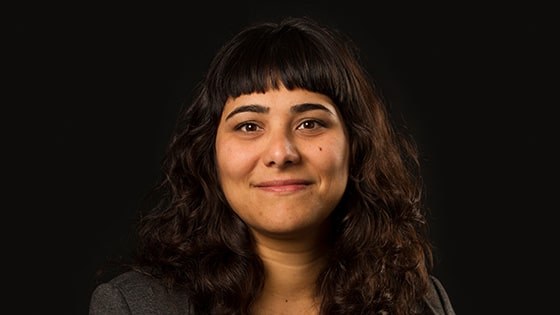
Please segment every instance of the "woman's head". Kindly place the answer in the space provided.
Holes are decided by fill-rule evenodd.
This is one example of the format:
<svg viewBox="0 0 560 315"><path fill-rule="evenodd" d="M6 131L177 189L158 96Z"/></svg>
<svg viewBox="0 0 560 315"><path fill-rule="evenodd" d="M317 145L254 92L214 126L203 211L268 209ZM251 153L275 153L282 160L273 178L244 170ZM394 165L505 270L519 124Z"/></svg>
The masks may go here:
<svg viewBox="0 0 560 315"><path fill-rule="evenodd" d="M161 184L166 197L158 207L140 222L140 246L144 262L163 271L166 279L189 284L202 305L228 304L233 309L248 307L263 285L263 268L255 254L250 230L260 229L275 233L293 229L313 227L330 215L336 222L332 226L329 263L317 282L326 312L338 309L352 310L352 305L377 305L379 310L390 310L397 303L405 309L413 306L409 302L421 295L427 282L426 268L431 260L430 245L424 231L425 223L420 203L421 185L415 146L393 128L386 109L365 69L360 63L358 51L351 40L342 34L304 18L289 18L276 23L264 23L247 28L235 36L218 51L192 101L180 115L163 166L165 174ZM245 179L266 192L284 190L288 193L303 191L316 182L329 183L328 189L313 192L325 205L316 218L294 217L290 226L255 223L255 213L241 213L235 183ZM268 141L265 150L247 146L251 153L260 152L242 161L240 174L235 168L236 151L243 151L242 139L232 144L226 134L240 132L243 137L253 137L271 122L278 138ZM296 173L280 173L279 169L297 166L301 159L314 160ZM261 163L260 170L268 168L267 173L253 171L252 160ZM248 113L254 115L231 125L225 124ZM267 118L260 120L267 111L279 119L274 122ZM276 102L294 97L294 102ZM273 145L283 153L275 155ZM364 299L356 302L356 295ZM304 112L312 115L297 116Z"/></svg>
<svg viewBox="0 0 560 315"><path fill-rule="evenodd" d="M289 90L282 86L277 89L270 89L263 93L242 94L238 97L231 97L227 100L218 129L216 141L216 160L221 188L231 208L249 227L257 241L262 241L266 238L299 239L300 243L321 242L321 238L328 229L328 218L344 194L348 178L348 164L349 148L347 135L340 114L331 99L323 94L300 89ZM291 250L295 244L290 244Z"/></svg>
<svg viewBox="0 0 560 315"><path fill-rule="evenodd" d="M215 198L218 193L213 189L217 184L215 159L209 158L216 155L214 145L217 129L227 99L258 92L262 93L283 87L289 90L301 89L322 94L331 99L345 126L350 147L349 176L358 181L363 180L365 172L384 164L386 144L391 141L390 129L385 110L376 94L370 79L359 62L358 52L351 40L342 34L322 27L309 20L303 19L286 19L277 24L271 23L250 27L237 35L224 45L212 62L194 102L183 115L183 128L189 129L188 134L178 134L176 140L184 139L183 144L176 146L177 150L182 150L190 164L187 173L192 172L207 183L202 184L206 192L205 198Z"/></svg>

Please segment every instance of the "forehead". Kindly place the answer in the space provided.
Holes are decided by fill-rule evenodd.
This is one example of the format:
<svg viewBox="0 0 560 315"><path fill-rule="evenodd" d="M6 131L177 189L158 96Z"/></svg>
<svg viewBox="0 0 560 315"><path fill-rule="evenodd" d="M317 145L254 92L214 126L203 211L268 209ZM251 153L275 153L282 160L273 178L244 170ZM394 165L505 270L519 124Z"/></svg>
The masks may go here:
<svg viewBox="0 0 560 315"><path fill-rule="evenodd" d="M326 95L302 89L289 90L281 86L279 89L272 89L262 93L257 92L249 94L245 94L235 98L230 97L226 101L224 108L224 113L239 106L250 105L260 105L268 107L272 109L284 106L288 108L294 105L305 103L318 103L326 106L335 111L336 107L333 101Z"/></svg>

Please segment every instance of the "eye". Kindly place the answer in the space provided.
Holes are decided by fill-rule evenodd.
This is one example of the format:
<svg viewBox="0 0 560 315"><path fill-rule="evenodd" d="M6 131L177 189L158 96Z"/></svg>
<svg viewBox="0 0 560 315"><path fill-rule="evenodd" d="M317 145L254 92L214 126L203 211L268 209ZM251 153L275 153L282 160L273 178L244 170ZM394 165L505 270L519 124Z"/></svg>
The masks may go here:
<svg viewBox="0 0 560 315"><path fill-rule="evenodd" d="M245 122L238 125L237 125L235 129L240 131L248 133L255 132L259 131L261 128L256 123L250 122Z"/></svg>
<svg viewBox="0 0 560 315"><path fill-rule="evenodd" d="M321 122L317 120L306 120L301 123L301 124L297 126L297 129L315 129L320 127L324 127L325 125Z"/></svg>

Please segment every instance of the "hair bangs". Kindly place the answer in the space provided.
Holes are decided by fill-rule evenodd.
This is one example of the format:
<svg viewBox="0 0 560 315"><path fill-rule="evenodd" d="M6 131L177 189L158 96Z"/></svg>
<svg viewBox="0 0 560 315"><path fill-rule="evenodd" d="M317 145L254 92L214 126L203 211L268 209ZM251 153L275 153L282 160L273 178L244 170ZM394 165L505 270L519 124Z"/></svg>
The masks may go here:
<svg viewBox="0 0 560 315"><path fill-rule="evenodd" d="M334 99L338 97L341 87L340 82L349 82L342 76L346 75L339 69L344 69L336 55L322 44L318 44L318 39L284 28L272 29L267 33L260 32L248 33L233 45L225 55L217 69L217 86L223 98L234 97L255 92L260 93L283 86L290 90L295 89L303 89L324 94Z"/></svg>

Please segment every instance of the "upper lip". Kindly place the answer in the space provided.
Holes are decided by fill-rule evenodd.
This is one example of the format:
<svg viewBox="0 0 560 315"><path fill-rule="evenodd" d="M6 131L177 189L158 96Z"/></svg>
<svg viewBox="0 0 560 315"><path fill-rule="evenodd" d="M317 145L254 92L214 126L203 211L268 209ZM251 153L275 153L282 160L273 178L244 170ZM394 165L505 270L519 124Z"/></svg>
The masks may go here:
<svg viewBox="0 0 560 315"><path fill-rule="evenodd" d="M311 181L302 179L280 179L276 180L272 180L255 183L253 186L258 187L268 187L278 186L299 185L307 185L311 184Z"/></svg>

